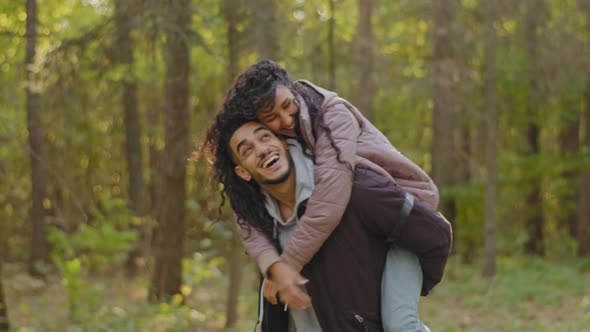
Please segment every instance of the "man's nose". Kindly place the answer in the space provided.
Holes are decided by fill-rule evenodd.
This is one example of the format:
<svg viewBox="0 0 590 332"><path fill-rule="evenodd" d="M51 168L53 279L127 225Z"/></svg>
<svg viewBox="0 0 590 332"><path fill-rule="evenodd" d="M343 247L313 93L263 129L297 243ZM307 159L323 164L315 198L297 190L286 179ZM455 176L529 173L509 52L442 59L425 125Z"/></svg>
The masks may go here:
<svg viewBox="0 0 590 332"><path fill-rule="evenodd" d="M266 156L269 152L269 148L264 146L263 144L257 144L256 146L256 150L257 156L262 158Z"/></svg>

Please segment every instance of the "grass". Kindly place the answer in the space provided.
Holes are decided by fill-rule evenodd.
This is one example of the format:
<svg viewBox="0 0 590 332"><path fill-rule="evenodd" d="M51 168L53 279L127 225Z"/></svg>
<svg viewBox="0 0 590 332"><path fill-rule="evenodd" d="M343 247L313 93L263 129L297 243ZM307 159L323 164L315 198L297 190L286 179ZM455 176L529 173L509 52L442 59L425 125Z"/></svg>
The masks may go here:
<svg viewBox="0 0 590 332"><path fill-rule="evenodd" d="M551 261L528 257L507 257L498 259L498 274L492 279L481 278L479 267L460 264L455 257L450 260L445 278L432 294L421 301L421 317L434 332L475 331L565 331L590 332L590 261L571 258ZM194 277L198 268L187 269L187 284L184 288L186 306L165 304L159 305L147 304L145 300L148 281L148 277L140 277L130 281L115 273L101 275L83 279L84 290L79 298L77 318L70 315L66 284L57 276L53 276L45 283L27 278L16 265L6 269L4 279L10 318L15 331L223 331L225 292L228 285L220 270L209 267L207 277ZM256 317L256 282L253 267L244 268L243 292L239 302L240 321L234 331L252 331Z"/></svg>
<svg viewBox="0 0 590 332"><path fill-rule="evenodd" d="M590 331L590 272L585 261L572 259L558 262L552 262L531 257L499 258L497 275L490 279L482 278L479 270L472 266L461 265L454 259L450 261L450 265L444 280L430 297L423 298L421 304L421 318L435 331L560 331Z"/></svg>

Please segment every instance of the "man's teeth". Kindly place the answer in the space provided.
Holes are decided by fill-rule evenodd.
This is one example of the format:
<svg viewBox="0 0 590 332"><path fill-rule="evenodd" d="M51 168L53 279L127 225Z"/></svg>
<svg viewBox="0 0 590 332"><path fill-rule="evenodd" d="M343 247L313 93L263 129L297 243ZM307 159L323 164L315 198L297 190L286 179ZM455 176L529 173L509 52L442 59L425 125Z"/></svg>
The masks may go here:
<svg viewBox="0 0 590 332"><path fill-rule="evenodd" d="M278 160L278 156L273 156L271 157L264 162L263 167L263 168L267 168L269 165L277 160Z"/></svg>

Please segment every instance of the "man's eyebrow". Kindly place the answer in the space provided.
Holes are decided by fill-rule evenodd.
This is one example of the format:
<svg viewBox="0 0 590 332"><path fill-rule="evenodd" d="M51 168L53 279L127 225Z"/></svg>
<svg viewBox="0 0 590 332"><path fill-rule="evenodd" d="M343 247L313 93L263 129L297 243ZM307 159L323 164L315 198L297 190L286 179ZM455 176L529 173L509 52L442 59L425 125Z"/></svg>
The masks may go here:
<svg viewBox="0 0 590 332"><path fill-rule="evenodd" d="M267 130L269 129L264 126L261 126L257 128L252 132L255 134L262 130Z"/></svg>
<svg viewBox="0 0 590 332"><path fill-rule="evenodd" d="M247 139L245 138L243 139L237 144L236 149L237 153L239 154L241 146L247 142Z"/></svg>

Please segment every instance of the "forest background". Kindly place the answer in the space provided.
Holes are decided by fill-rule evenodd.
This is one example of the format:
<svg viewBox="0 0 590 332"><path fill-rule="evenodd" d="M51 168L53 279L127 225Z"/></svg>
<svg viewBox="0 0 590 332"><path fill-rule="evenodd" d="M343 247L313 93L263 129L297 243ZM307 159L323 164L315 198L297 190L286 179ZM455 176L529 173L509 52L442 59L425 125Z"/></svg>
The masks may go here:
<svg viewBox="0 0 590 332"><path fill-rule="evenodd" d="M256 270L232 231L233 216L226 206L217 223L219 200L205 159L192 157L234 76L261 58L275 59L295 77L307 79L348 99L376 124L399 150L430 173L441 190L441 209L454 225L454 248L444 280L421 304L422 317L434 331L590 331L590 93L590 0L358 0L167 0L24 0L0 1L0 331L252 331L257 316Z"/></svg>

